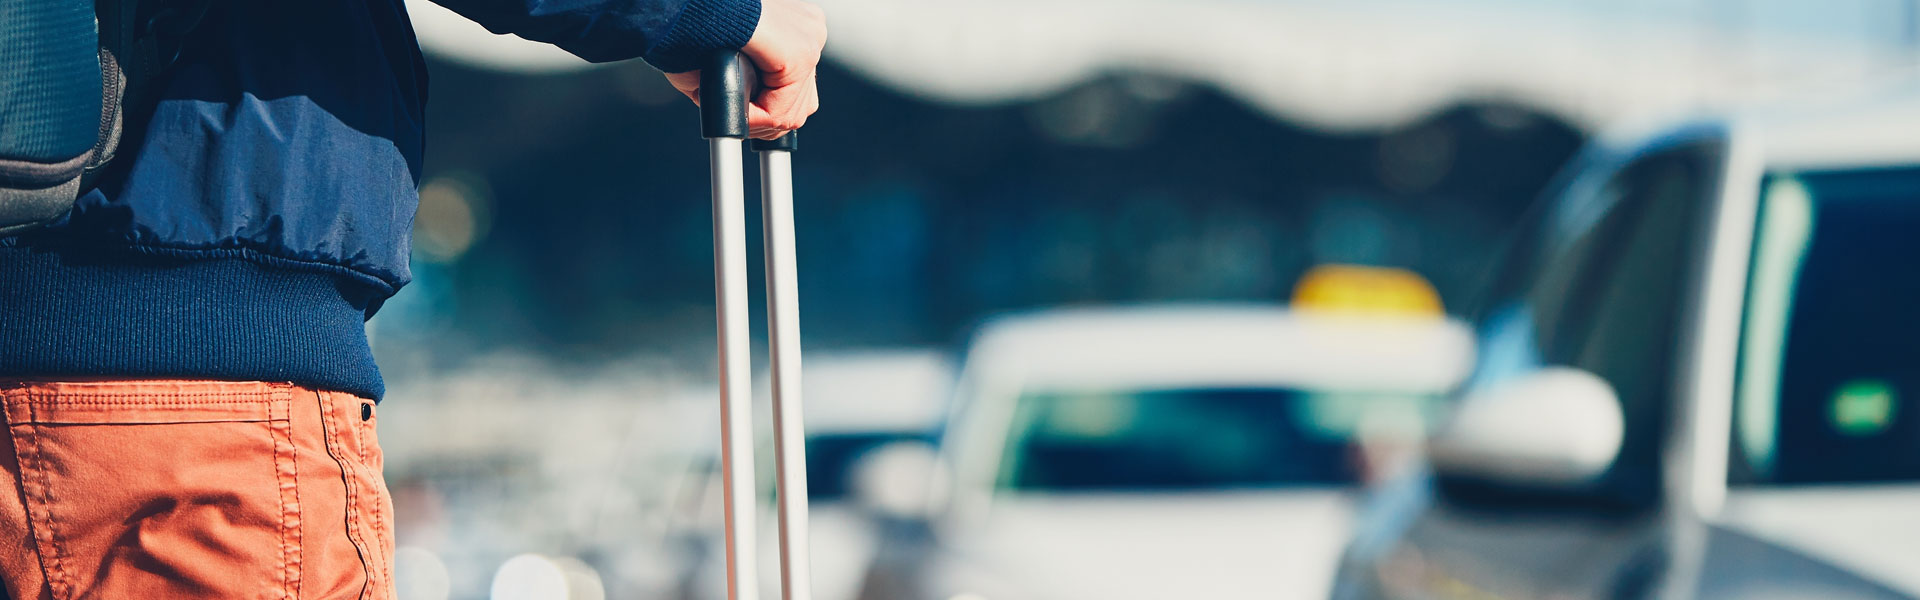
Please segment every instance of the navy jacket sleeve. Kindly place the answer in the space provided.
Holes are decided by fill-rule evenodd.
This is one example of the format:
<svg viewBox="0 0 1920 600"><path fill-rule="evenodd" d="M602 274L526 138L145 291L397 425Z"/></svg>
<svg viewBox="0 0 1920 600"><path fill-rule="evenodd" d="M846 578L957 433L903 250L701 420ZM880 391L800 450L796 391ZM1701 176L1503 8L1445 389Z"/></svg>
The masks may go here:
<svg viewBox="0 0 1920 600"><path fill-rule="evenodd" d="M551 43L590 62L606 62L639 57L665 72L681 72L699 69L700 59L715 50L742 48L751 37L760 16L760 0L432 0L500 34L511 33L530 40Z"/></svg>

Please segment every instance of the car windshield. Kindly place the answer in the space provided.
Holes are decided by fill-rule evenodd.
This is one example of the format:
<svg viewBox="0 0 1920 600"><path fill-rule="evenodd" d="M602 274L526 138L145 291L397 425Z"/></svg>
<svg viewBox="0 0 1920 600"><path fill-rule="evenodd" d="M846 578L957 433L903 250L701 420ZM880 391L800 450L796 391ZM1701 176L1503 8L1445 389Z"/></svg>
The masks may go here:
<svg viewBox="0 0 1920 600"><path fill-rule="evenodd" d="M1036 393L1020 398L1000 475L1000 487L1028 491L1155 491L1343 484L1355 480L1349 439L1366 406L1418 409L1419 398L1312 394L1280 389L1186 389L1178 390L1089 393Z"/></svg>
<svg viewBox="0 0 1920 600"><path fill-rule="evenodd" d="M1920 169L1877 169L1861 171L1774 174L1764 184L1747 302L1734 430L1735 457L1730 474L1733 483L1856 483L1920 479L1920 415L1909 405L1920 392L1920 277Z"/></svg>

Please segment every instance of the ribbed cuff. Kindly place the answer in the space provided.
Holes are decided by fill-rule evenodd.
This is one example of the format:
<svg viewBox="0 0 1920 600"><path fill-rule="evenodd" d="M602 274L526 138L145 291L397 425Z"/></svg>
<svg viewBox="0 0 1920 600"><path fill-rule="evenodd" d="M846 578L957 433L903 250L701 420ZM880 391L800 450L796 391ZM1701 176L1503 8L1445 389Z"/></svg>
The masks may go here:
<svg viewBox="0 0 1920 600"><path fill-rule="evenodd" d="M741 48L750 40L758 24L761 11L761 0L688 0L668 33L645 54L646 61L664 72L673 73L699 70L703 58L713 51Z"/></svg>

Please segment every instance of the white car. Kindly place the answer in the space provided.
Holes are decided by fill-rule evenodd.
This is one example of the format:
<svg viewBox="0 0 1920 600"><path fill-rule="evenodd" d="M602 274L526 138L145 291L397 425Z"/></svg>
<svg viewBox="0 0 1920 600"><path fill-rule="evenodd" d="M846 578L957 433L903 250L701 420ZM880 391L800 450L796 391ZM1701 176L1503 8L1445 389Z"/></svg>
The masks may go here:
<svg viewBox="0 0 1920 600"><path fill-rule="evenodd" d="M1374 512L1347 552L1335 598L1912 598L1920 591L1920 413L1911 399L1920 393L1920 277L1920 87L1907 85L1607 136L1588 149L1536 210L1527 233L1506 260L1489 303L1474 310L1482 356L1450 424L1431 439L1432 477L1413 477Z"/></svg>
<svg viewBox="0 0 1920 600"><path fill-rule="evenodd" d="M967 353L952 415L940 446L934 485L920 518L899 520L862 597L871 599L1018 600L1324 597L1338 549L1347 536L1352 483L1357 481L1360 453L1354 439L1362 429L1417 431L1428 402L1463 376L1471 356L1471 341L1463 326L1436 315L1375 317L1289 311L1276 305L1193 305L1051 310L997 318L980 329ZM910 461L898 460L867 476L883 489L914 476Z"/></svg>
<svg viewBox="0 0 1920 600"><path fill-rule="evenodd" d="M802 378L809 496L812 597L819 600L848 600L854 597L877 553L880 532L873 512L855 492L857 472L875 451L894 444L925 443L933 438L944 417L955 374L946 353L927 348L884 348L810 353L804 356ZM694 567L683 572L683 595L700 600L726 599L717 436L699 447L704 452L687 479L702 493L688 504L700 508L683 534L698 554ZM759 598L781 598L772 496L762 493L757 548ZM759 440L756 474L763 492L773 487L769 378L756 376L756 433ZM694 426L718 434L710 410ZM712 393L702 403L711 407Z"/></svg>

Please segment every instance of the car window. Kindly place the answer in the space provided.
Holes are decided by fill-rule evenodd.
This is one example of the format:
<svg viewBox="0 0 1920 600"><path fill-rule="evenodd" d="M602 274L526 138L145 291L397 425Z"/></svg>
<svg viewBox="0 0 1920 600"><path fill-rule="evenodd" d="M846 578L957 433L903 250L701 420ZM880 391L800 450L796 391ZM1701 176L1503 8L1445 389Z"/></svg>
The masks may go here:
<svg viewBox="0 0 1920 600"><path fill-rule="evenodd" d="M1660 452L1670 419L1679 327L1683 315L1700 212L1717 189L1722 151L1716 142L1682 144L1642 157L1602 178L1572 184L1536 222L1535 244L1508 258L1512 263L1491 306L1479 312L1479 334L1484 353L1469 387L1485 386L1546 366L1572 366L1602 377L1614 388L1626 419L1625 439L1614 465L1593 488L1590 500L1629 508L1653 506L1661 492Z"/></svg>
<svg viewBox="0 0 1920 600"><path fill-rule="evenodd" d="M1920 249L1920 168L1773 174L1764 182L1749 280L1735 412L1730 484L1858 483L1920 480L1920 414L1914 414L1913 398L1920 393L1920 321L1913 308L1920 295L1920 277L1912 264Z"/></svg>
<svg viewBox="0 0 1920 600"><path fill-rule="evenodd" d="M1019 398L999 480L1000 488L1027 491L1151 491L1340 484L1354 480L1348 437L1317 423L1310 395L1282 389L1189 389L1139 392L1035 393Z"/></svg>

